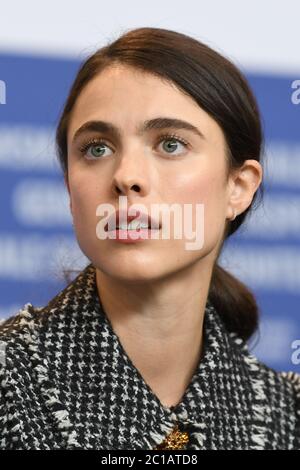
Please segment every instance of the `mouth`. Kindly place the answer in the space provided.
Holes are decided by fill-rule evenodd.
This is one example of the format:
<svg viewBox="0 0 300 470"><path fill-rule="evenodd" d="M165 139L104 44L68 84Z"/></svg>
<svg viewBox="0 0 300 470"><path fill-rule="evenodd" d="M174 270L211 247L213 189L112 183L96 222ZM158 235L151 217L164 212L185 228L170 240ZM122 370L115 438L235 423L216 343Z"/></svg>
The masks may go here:
<svg viewBox="0 0 300 470"><path fill-rule="evenodd" d="M130 227L121 226L113 229L111 230L117 231L121 230L126 231L135 231L150 230L158 230L160 229L155 229L148 226L142 226L134 227L130 226ZM108 231L108 228L105 228L105 231Z"/></svg>
<svg viewBox="0 0 300 470"><path fill-rule="evenodd" d="M150 226L152 225L148 225L136 223L136 226L135 224L131 224L127 225L128 224L123 224L119 226L117 226L108 230L108 224L106 224L105 229L106 232L111 231L129 231L127 232L134 231L138 232L142 231L149 230L155 231L160 230L160 227L156 228Z"/></svg>
<svg viewBox="0 0 300 470"><path fill-rule="evenodd" d="M133 231L138 232L152 230L160 230L161 226L160 222L155 220L148 215L143 213L136 216L129 215L128 213L122 213L117 210L115 214L109 218L108 222L105 226L105 231L129 231L127 232Z"/></svg>

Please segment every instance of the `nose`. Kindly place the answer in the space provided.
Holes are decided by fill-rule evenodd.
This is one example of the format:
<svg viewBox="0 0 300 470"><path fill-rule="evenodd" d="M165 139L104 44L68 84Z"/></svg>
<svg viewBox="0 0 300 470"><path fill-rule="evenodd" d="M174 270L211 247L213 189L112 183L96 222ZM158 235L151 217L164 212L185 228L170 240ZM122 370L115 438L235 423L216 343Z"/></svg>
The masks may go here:
<svg viewBox="0 0 300 470"><path fill-rule="evenodd" d="M150 187L149 178L149 169L146 164L145 159L141 153L131 151L122 155L114 172L112 182L114 194L130 196L131 193L138 193L142 196L146 195L149 191Z"/></svg>

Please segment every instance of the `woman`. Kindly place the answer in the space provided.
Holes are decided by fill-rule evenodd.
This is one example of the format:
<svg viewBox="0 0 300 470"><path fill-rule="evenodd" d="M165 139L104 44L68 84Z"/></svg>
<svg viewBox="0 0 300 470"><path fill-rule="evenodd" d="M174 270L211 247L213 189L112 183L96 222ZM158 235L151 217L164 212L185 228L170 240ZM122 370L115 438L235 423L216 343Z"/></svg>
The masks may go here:
<svg viewBox="0 0 300 470"><path fill-rule="evenodd" d="M57 147L67 189L78 243L91 263L71 283L42 309L29 304L1 326L3 356L1 374L1 449L300 449L300 379L296 374L277 372L261 363L249 353L246 342L258 327L258 308L254 297L247 287L218 265L218 258L225 240L241 226L262 188L262 129L256 101L244 77L230 61L197 40L174 31L156 28L140 28L128 32L95 53L82 65L71 89L57 128ZM161 236L168 225L177 229L182 225L197 234L197 245L191 248L188 234ZM184 207L191 209L182 223L175 216ZM108 219L103 218L107 205L114 210ZM155 216L152 210L154 204L161 208ZM143 208L134 214L129 210L138 206ZM137 215L144 226L135 226Z"/></svg>

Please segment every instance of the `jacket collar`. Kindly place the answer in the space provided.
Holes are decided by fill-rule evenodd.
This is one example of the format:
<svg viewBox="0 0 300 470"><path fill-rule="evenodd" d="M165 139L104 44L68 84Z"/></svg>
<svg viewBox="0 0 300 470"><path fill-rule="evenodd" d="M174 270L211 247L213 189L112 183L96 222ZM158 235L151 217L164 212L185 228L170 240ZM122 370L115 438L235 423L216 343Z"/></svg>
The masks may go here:
<svg viewBox="0 0 300 470"><path fill-rule="evenodd" d="M27 339L36 376L43 399L67 448L152 449L162 442L179 422L182 430L188 432L190 449L264 449L267 441L266 423L270 421L271 410L264 389L264 384L257 361L248 351L247 345L233 333L227 331L220 316L208 300L205 311L203 337L204 343L203 356L181 401L177 406L169 408L162 405L129 358L105 313L97 292L94 267L90 264L58 295L45 308L37 309L28 304L21 314L28 327ZM51 348L47 346L47 341L51 341ZM86 421L87 425L82 427L82 421ZM81 409L76 415L76 407Z"/></svg>

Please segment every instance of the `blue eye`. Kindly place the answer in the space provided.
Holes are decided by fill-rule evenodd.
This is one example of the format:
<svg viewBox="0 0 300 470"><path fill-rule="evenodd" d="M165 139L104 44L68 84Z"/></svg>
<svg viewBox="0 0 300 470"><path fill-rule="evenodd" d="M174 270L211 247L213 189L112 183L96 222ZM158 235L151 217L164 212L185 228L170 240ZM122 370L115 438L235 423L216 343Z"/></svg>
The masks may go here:
<svg viewBox="0 0 300 470"><path fill-rule="evenodd" d="M169 150L175 149L178 148L178 143L184 146L185 148L188 147L188 143L184 140L174 135L166 135L161 137L160 142L169 142L168 146L164 146L164 149L168 149L165 151L170 154ZM175 153L171 153L173 155ZM171 141L171 145L170 143Z"/></svg>
<svg viewBox="0 0 300 470"><path fill-rule="evenodd" d="M86 159L92 160L96 160L102 158L100 157L106 156L104 152L105 147L111 150L104 140L100 138L94 138L89 140L82 145L79 150L83 155ZM180 137L174 134L165 134L161 136L160 135L158 143L164 142L164 150L167 154L171 155L181 155L171 151L178 148L178 143L185 147L185 148L189 146L189 143ZM165 143L169 143L166 147Z"/></svg>
<svg viewBox="0 0 300 470"><path fill-rule="evenodd" d="M98 159L103 156L103 147L105 147L109 148L105 142L101 139L93 139L83 144L79 149L82 154L86 156L87 159ZM88 154L88 152L90 149L92 153Z"/></svg>

